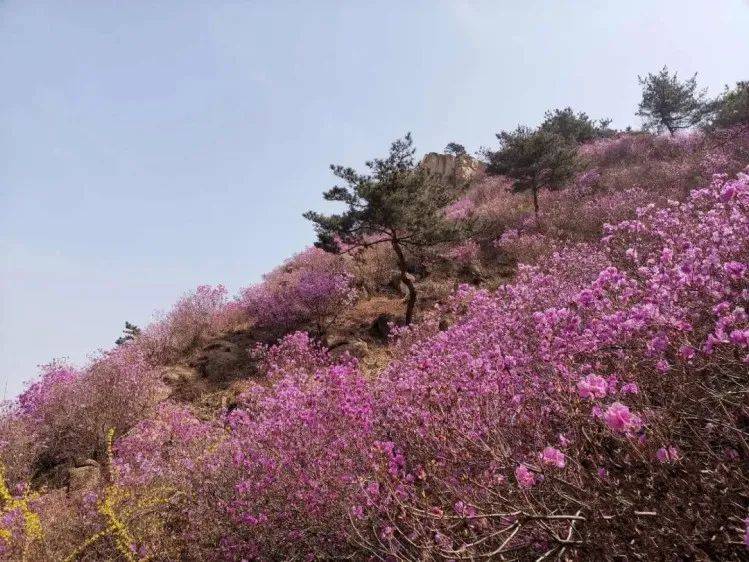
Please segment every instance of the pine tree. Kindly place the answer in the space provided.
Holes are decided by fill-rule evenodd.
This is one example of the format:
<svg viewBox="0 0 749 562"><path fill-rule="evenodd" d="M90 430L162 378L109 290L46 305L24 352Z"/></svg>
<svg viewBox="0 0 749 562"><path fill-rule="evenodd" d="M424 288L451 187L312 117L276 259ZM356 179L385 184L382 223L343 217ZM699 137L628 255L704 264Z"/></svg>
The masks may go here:
<svg viewBox="0 0 749 562"><path fill-rule="evenodd" d="M116 340L115 342L118 346L135 339L141 332L139 327L127 321L125 323L125 328L123 331L123 335Z"/></svg>
<svg viewBox="0 0 749 562"><path fill-rule="evenodd" d="M450 154L457 157L457 156L466 155L467 151L463 145L455 142L449 142L446 146L444 150L445 154Z"/></svg>
<svg viewBox="0 0 749 562"><path fill-rule="evenodd" d="M615 132L609 128L611 121L610 119L602 119L597 122L593 120L584 112L575 113L569 106L563 109L557 109L545 113L544 120L540 126L540 129L548 132L557 133L569 141L581 143L598 138L610 136Z"/></svg>
<svg viewBox="0 0 749 562"><path fill-rule="evenodd" d="M406 250L426 247L457 238L460 230L453 222L444 219L443 210L455 197L454 191L440 182L426 170L414 163L415 148L410 133L391 144L389 156L365 162L370 173L362 174L349 167L330 165L334 175L345 182L345 186L335 186L323 194L324 200L342 202L347 209L339 214L324 215L310 210L303 216L314 223L318 238L316 246L331 252L354 252L360 249L380 244L389 244L397 259L401 280L408 289L405 324L411 324L417 299L416 287L408 274Z"/></svg>
<svg viewBox="0 0 749 562"><path fill-rule="evenodd" d="M713 113L710 125L713 128L724 128L742 124L749 124L749 81L739 81L733 89L726 88L722 94L713 104Z"/></svg>
<svg viewBox="0 0 749 562"><path fill-rule="evenodd" d="M485 153L489 161L487 168L488 174L502 174L514 180L514 190L519 191L530 190L533 196L534 210L537 217L539 212L538 193L541 188L558 189L573 176L577 166L576 146L557 133L540 130L532 130L526 127L521 126L511 132L502 132L496 135L500 143L500 150L493 152L489 151Z"/></svg>
<svg viewBox="0 0 749 562"><path fill-rule="evenodd" d="M696 73L689 79L683 82L678 79L677 73L671 75L665 65L658 74L649 74L644 78L638 76L638 80L643 87L642 99L638 107L637 115L643 118L646 129L660 131L667 130L672 135L679 130L699 124L709 114L710 106L706 101L706 90L697 90Z"/></svg>

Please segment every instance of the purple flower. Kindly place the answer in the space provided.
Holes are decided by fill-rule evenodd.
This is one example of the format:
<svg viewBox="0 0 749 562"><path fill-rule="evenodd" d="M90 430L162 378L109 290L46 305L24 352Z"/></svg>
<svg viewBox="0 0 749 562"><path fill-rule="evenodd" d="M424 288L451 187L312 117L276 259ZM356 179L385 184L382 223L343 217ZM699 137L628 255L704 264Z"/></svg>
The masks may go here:
<svg viewBox="0 0 749 562"><path fill-rule="evenodd" d="M543 463L555 466L558 468L564 468L566 463L565 456L560 450L555 448L551 446L547 446L539 455Z"/></svg>
<svg viewBox="0 0 749 562"><path fill-rule="evenodd" d="M533 472L528 469L524 464L521 464L516 467L515 472L515 476L518 483L522 488L531 488L536 482L535 476Z"/></svg>
<svg viewBox="0 0 749 562"><path fill-rule="evenodd" d="M603 419L609 428L617 432L626 433L639 430L642 424L639 417L631 413L627 406L619 402L615 402L609 406L603 415Z"/></svg>

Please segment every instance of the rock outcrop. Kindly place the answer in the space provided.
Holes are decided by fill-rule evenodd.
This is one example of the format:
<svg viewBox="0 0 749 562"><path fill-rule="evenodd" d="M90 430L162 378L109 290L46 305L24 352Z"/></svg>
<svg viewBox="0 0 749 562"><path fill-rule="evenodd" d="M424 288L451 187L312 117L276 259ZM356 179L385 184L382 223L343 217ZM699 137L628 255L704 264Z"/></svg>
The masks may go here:
<svg viewBox="0 0 749 562"><path fill-rule="evenodd" d="M485 167L483 163L467 154L463 154L456 156L432 152L425 155L420 165L428 170L443 181L455 187L460 187L465 185L475 179L478 175L484 171Z"/></svg>
<svg viewBox="0 0 749 562"><path fill-rule="evenodd" d="M81 466L76 466L68 470L68 492L77 492L91 490L97 488L102 480L101 467L99 463L91 458L81 462Z"/></svg>

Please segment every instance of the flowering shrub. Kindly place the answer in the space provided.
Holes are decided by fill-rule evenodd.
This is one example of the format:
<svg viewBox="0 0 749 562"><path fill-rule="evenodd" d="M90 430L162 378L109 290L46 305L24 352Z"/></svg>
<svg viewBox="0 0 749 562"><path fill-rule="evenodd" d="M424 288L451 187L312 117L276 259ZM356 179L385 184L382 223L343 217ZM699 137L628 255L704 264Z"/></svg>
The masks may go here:
<svg viewBox="0 0 749 562"><path fill-rule="evenodd" d="M342 258L315 248L310 248L290 259L277 269L265 276L263 282L243 290L238 303L254 321L257 327L267 330L276 335L282 335L313 322L317 323L317 328L321 329L328 325L345 306L350 303L354 295L351 288L352 279Z"/></svg>
<svg viewBox="0 0 749 562"><path fill-rule="evenodd" d="M460 265L465 266L472 264L478 257L481 249L478 243L475 240L469 239L454 246L447 252L446 257L450 258Z"/></svg>
<svg viewBox="0 0 749 562"><path fill-rule="evenodd" d="M122 434L150 413L153 406L165 396L163 386L139 349L130 343L117 347L93 361L89 367L79 371L58 362L43 368L41 379L32 385L18 398L18 406L7 413L3 422L4 430L13 431L10 435L3 435L3 446L0 455L8 468L8 476L11 482L30 477L71 461L76 458L102 460L105 455L106 433L110 428ZM25 473L21 471L16 456L25 462ZM26 437L22 440L13 439L20 433ZM29 447L24 451L19 451L18 447Z"/></svg>
<svg viewBox="0 0 749 562"><path fill-rule="evenodd" d="M720 176L683 198L647 198L647 184L603 208L592 225L643 196L644 204L602 227L603 238L569 232L561 219L536 227L517 206L501 217L515 222L499 244L531 234L554 241L537 265L520 264L515 279L493 291L462 286L419 325L398 328L392 363L376 378L365 378L351 356L336 361L306 333L297 332L254 350L268 379L251 386L213 421L185 406L163 401L150 357L137 339L103 355L83 371L53 364L2 418L0 454L7 465L8 486L1 492L0 549L10 558L24 552L28 521L57 521L55 528L81 533L79 541L45 536L39 559L74 556L203 560L321 559L658 559L665 553L675 558L738 559L746 556L747 373L749 360L749 175ZM309 251L278 269L237 302L262 326L280 332L319 314L331 318L351 292L346 270L338 258ZM110 481L78 500L32 499L23 483L33 472L13 465L14 455L30 443L29 452L17 456L33 468L83 455L106 463ZM207 291L173 317L215 318L226 304ZM650 141L648 151L669 155L694 149L677 141ZM103 436L111 427L119 437L109 458ZM472 214L493 198L476 190ZM591 207L601 186L585 187ZM326 286L339 300L321 303ZM627 150L642 150L636 138ZM601 185L610 171L601 166ZM205 321L201 334L216 325Z"/></svg>
<svg viewBox="0 0 749 562"><path fill-rule="evenodd" d="M539 268L522 268L516 283L491 294L466 288L456 296L456 307L465 309L461 322L411 347L411 353L391 366L376 383L391 450L377 483L382 499L372 510L365 510L359 530L362 547L406 557L422 552L445 557L499 555L503 551L526 552L531 556L574 550L584 558L643 555L652 547L644 536L666 537L672 552L700 553L716 528L730 520L739 520L743 513L722 490L744 485L735 451L744 450L741 437L731 429L743 410L730 397L747 383L737 374L746 371L749 355L745 341L747 292L746 262L749 257L749 183L746 176L732 182L720 177L709 188L695 191L687 202L663 210L643 209L639 218L611 228L602 245L609 257L572 249ZM728 532L710 546L711 556L728 557L735 539ZM681 533L682 524L695 530L689 538ZM570 260L575 260L576 275L570 275Z"/></svg>
<svg viewBox="0 0 749 562"><path fill-rule="evenodd" d="M654 136L643 134L624 134L591 142L579 148L585 168L565 190L540 193L540 220L528 220L528 214L520 212L525 202L521 196L510 194L498 195L498 204L490 207L494 219L489 230L500 234L494 245L508 255L526 263L537 263L554 253L560 246L572 241L597 241L603 233L603 226L634 218L636 209L652 203L659 207L666 206L670 200L683 201L694 186L707 183L715 173L735 174L743 168L749 158L749 127L738 127L734 130L708 134L697 132L681 133L674 136ZM486 183L475 188L475 192L490 200L493 189Z"/></svg>
<svg viewBox="0 0 749 562"><path fill-rule="evenodd" d="M227 302L227 290L221 285L214 287L202 285L193 293L183 296L168 313L162 315L139 335L133 343L140 347L153 364L172 364L203 343L212 335L241 321L242 313L235 304Z"/></svg>
<svg viewBox="0 0 749 562"><path fill-rule="evenodd" d="M609 228L600 245L568 246L537 267L521 266L516 280L493 293L464 286L438 312L453 314L458 320L444 331L421 326L400 330L407 345L379 378L367 383L352 360L336 365L301 332L261 352L274 385L253 387L227 417L228 433L215 448L196 463L172 472L179 482L199 478L201 486L191 486L184 509L191 552L205 559L323 556L428 557L495 557L510 551L522 557L562 554L583 558L656 556L665 549L677 555L736 556L745 511L725 490L746 490L742 466L747 453L737 428L743 407L732 398L747 387L743 374L749 362L749 319L746 315L749 248L749 179L743 176L736 180L717 178L710 187L693 192L689 200L663 209L643 208L637 218ZM157 474L166 461L145 461L128 469L132 479L144 470ZM157 450L183 446L158 442ZM190 437L169 440L190 444Z"/></svg>

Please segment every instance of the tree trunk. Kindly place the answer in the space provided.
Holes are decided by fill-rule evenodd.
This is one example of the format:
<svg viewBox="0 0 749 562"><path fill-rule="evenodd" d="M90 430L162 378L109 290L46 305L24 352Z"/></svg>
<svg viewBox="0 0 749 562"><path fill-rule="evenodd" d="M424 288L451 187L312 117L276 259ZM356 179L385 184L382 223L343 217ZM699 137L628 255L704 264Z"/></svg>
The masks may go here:
<svg viewBox="0 0 749 562"><path fill-rule="evenodd" d="M401 276L401 280L406 286L408 290L408 297L405 318L405 325L409 325L412 321L417 297L416 289L413 283L408 276L407 265L402 249L396 236L393 236L391 240L392 247L397 256Z"/></svg>
<svg viewBox="0 0 749 562"><path fill-rule="evenodd" d="M537 222L538 220L539 209L538 196L538 189L534 182L531 188L532 192L534 208L535 215Z"/></svg>

